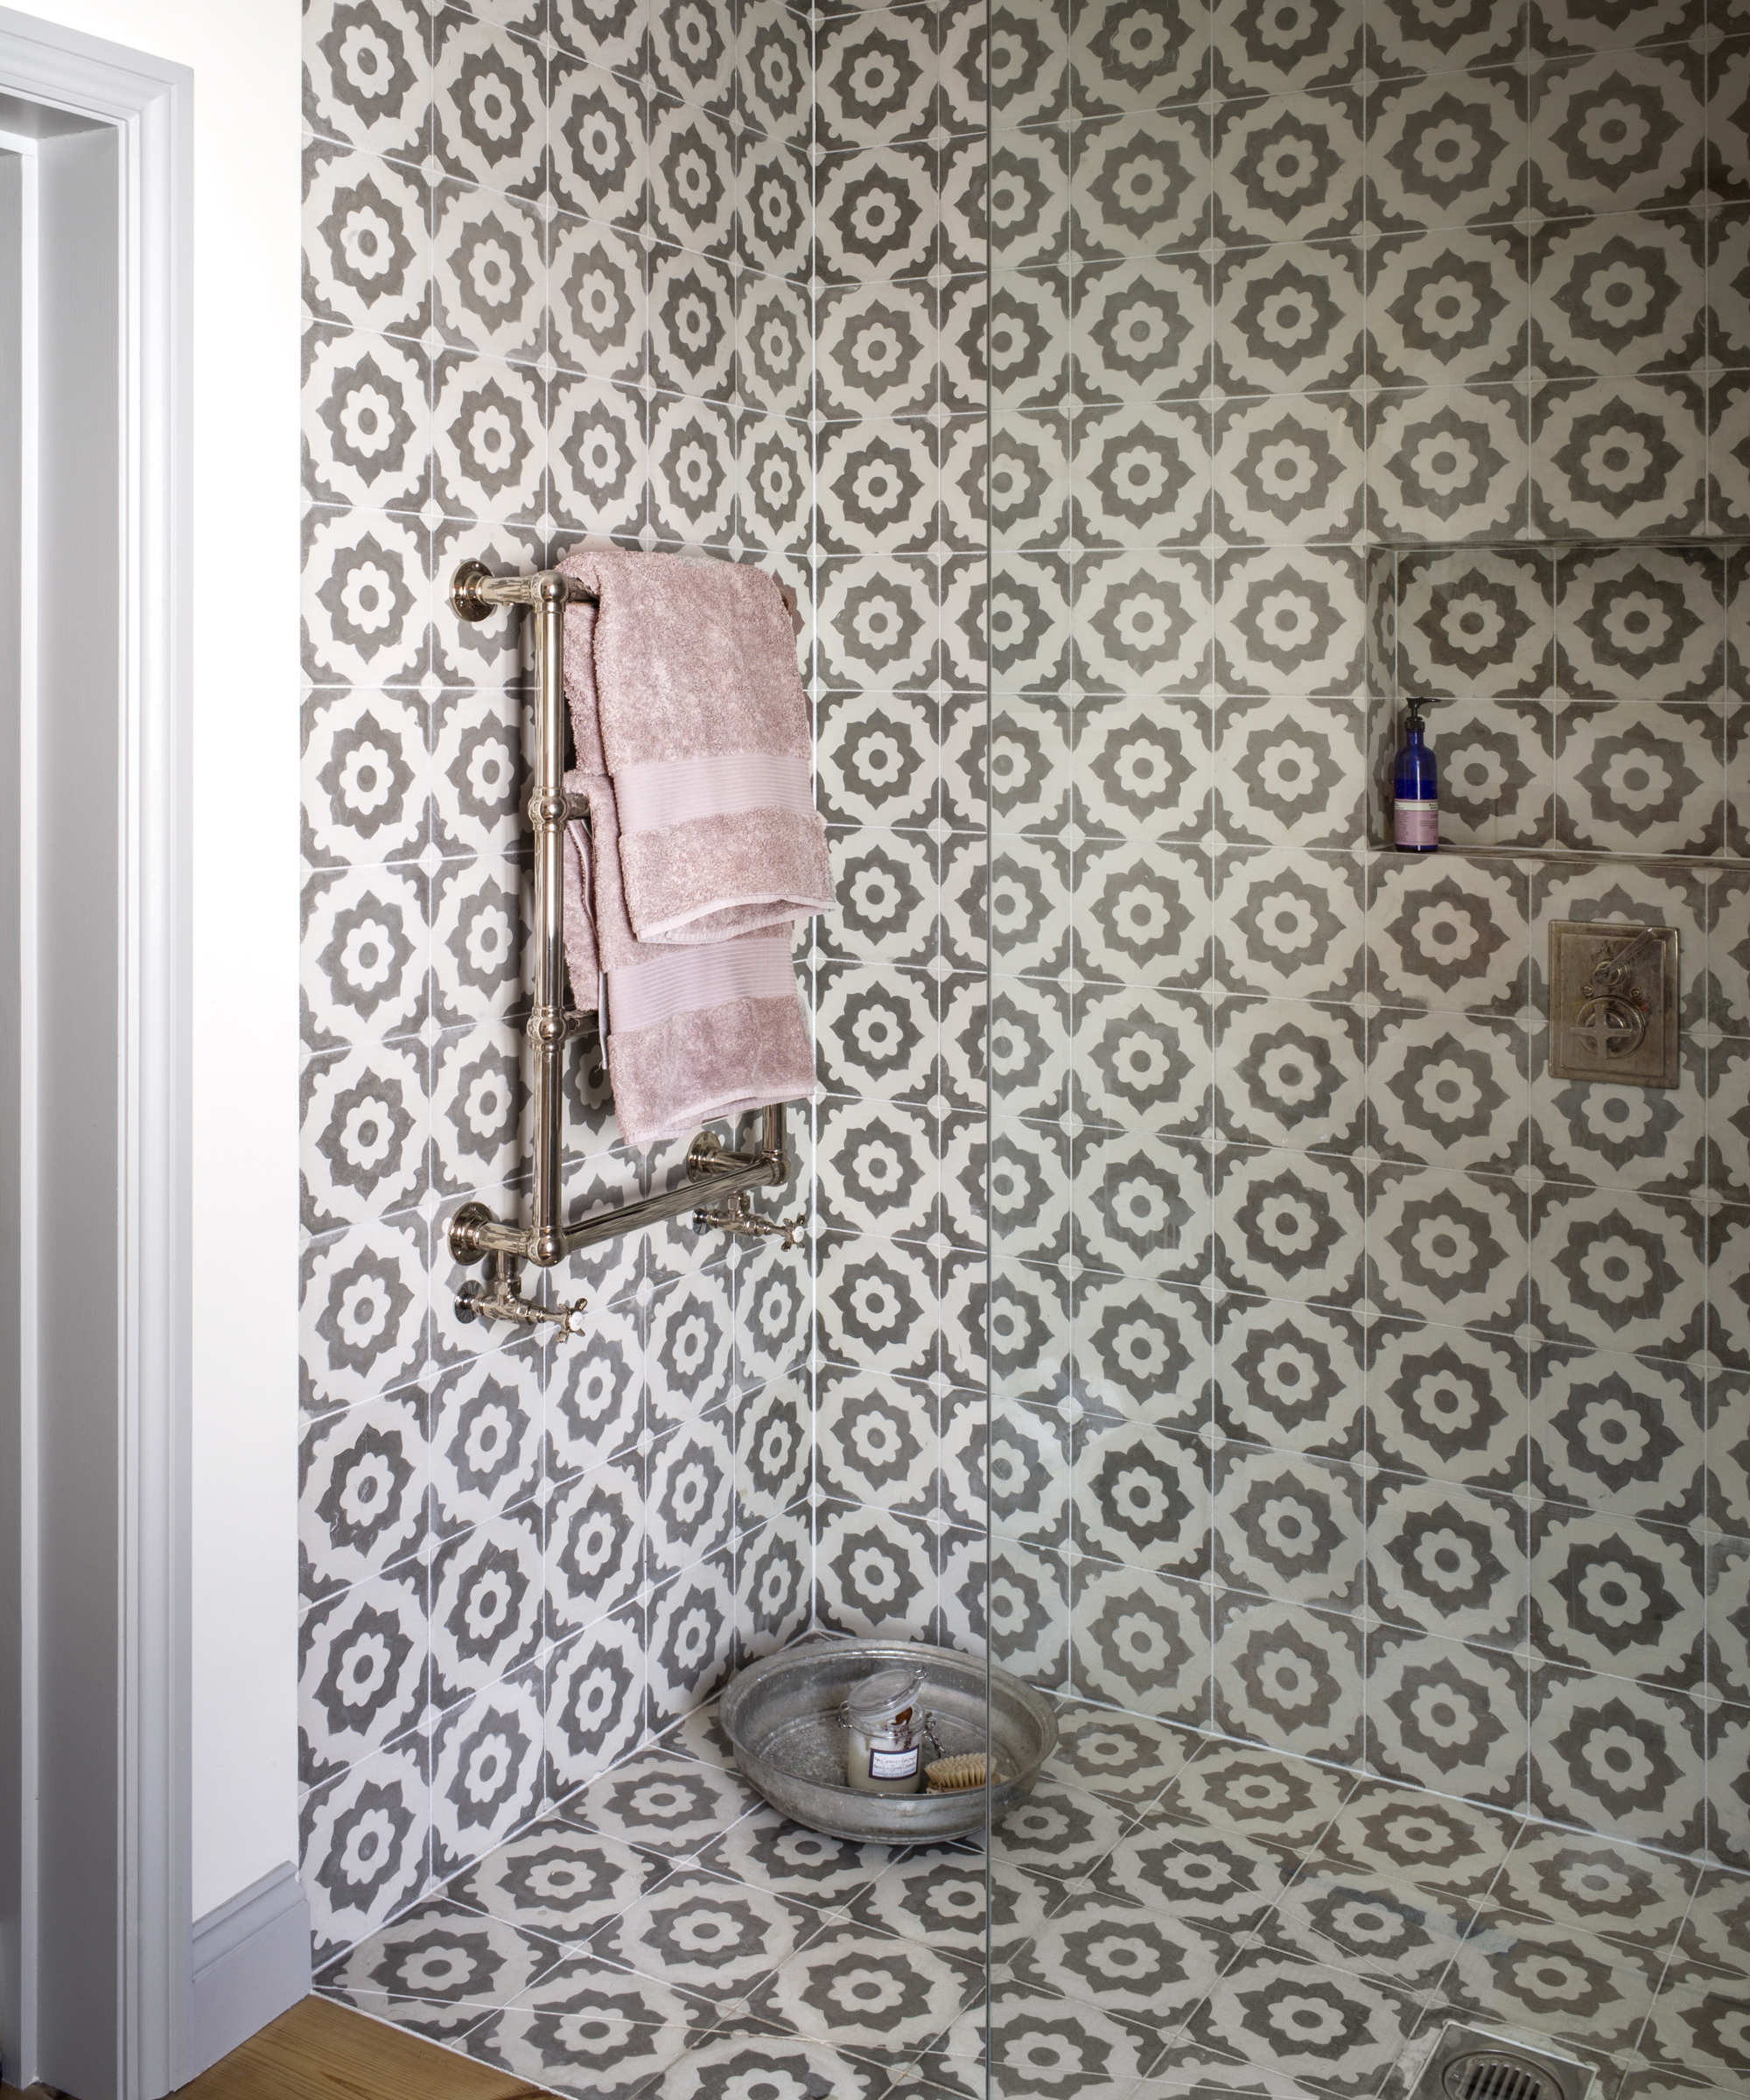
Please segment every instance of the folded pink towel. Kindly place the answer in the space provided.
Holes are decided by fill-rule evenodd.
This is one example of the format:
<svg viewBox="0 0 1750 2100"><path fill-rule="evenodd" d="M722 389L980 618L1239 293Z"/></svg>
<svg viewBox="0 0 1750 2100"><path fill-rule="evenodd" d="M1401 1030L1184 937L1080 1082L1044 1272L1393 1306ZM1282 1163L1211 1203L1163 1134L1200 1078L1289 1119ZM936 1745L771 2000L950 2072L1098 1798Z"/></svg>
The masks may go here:
<svg viewBox="0 0 1750 2100"><path fill-rule="evenodd" d="M571 822L566 830L564 935L574 1000L581 1010L598 1007L598 970L606 978L606 1051L617 1118L626 1141L639 1144L690 1132L713 1117L735 1116L770 1103L813 1097L815 1065L791 955L792 925L682 949L637 942L625 906L613 788L605 775L567 774L566 789L589 799L591 823Z"/></svg>
<svg viewBox="0 0 1750 2100"><path fill-rule="evenodd" d="M579 769L612 780L626 907L638 941L671 946L698 946L829 908L833 900L824 826L813 805L809 718L796 662L792 597L773 577L737 563L578 549L559 565L598 593L600 607L575 606L567 613L564 663Z"/></svg>

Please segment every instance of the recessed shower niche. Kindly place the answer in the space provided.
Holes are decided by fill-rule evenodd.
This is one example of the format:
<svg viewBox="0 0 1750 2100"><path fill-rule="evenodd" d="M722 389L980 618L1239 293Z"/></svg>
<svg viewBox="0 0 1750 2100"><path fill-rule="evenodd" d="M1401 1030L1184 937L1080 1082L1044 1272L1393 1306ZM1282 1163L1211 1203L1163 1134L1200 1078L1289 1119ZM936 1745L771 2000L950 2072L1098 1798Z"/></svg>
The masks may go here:
<svg viewBox="0 0 1750 2100"><path fill-rule="evenodd" d="M1390 838L1390 776L1405 700L1417 696L1435 701L1429 733L1440 764L1441 839L1451 846L1646 856L1741 857L1747 848L1743 826L1728 822L1728 780L1747 763L1741 705L1750 692L1750 542L1709 540L1380 546L1368 550L1369 836L1383 844Z"/></svg>

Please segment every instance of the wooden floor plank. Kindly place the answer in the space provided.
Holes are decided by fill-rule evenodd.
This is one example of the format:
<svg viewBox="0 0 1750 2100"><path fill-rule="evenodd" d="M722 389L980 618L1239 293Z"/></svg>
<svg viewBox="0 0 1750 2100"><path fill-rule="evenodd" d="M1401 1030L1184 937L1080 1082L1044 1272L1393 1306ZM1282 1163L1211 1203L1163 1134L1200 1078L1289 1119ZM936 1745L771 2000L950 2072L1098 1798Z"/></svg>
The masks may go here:
<svg viewBox="0 0 1750 2100"><path fill-rule="evenodd" d="M544 2089L312 1994L181 2090L175 2100L527 2100ZM21 2096L9 2087L0 2087L0 2100L42 2100L38 2088Z"/></svg>

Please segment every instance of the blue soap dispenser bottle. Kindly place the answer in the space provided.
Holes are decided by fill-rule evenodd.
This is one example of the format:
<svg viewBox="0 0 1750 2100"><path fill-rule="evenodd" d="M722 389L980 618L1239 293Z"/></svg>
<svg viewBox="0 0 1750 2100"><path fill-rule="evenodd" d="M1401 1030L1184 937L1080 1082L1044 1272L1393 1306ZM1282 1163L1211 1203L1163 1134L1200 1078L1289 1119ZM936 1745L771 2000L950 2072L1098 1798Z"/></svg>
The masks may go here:
<svg viewBox="0 0 1750 2100"><path fill-rule="evenodd" d="M1407 715L1404 741L1396 755L1393 771L1393 825L1395 847L1404 851L1433 851L1438 846L1438 770L1434 754L1426 743L1424 710L1433 703L1424 698L1410 698L1407 703Z"/></svg>

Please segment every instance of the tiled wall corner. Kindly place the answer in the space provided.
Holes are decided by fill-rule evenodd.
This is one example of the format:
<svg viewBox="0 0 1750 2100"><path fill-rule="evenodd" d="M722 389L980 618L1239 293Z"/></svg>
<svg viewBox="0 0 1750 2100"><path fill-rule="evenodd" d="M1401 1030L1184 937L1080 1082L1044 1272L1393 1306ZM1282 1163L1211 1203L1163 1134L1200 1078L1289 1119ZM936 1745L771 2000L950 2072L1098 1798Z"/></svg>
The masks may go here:
<svg viewBox="0 0 1750 2100"><path fill-rule="evenodd" d="M736 1662L799 1631L811 1613L809 1278L797 1259L723 1250L675 1228L580 1256L554 1286L592 1297L589 1340L556 1345L456 1323L445 1222L465 1198L515 1204L528 1146L518 954L530 902L521 841L528 651L508 619L465 628L446 608L446 578L465 556L527 571L584 536L761 564L807 581L810 562L810 23L772 0L700 9L544 0L486 7L310 0L305 11L303 1693L304 1862L320 1951L348 1944L713 1690ZM676 1147L645 1158L616 1145L601 1074L578 1068L570 1104L570 1189L579 1206L618 1200L679 1168ZM813 1132L794 1116L806 1195Z"/></svg>
<svg viewBox="0 0 1750 2100"><path fill-rule="evenodd" d="M818 1393L814 1476L816 1620L830 1629L982 1645L984 1606L984 1453L985 845L985 106L983 0L818 13L816 24L814 300L816 484L812 515L821 806L830 826L839 910L816 924Z"/></svg>

